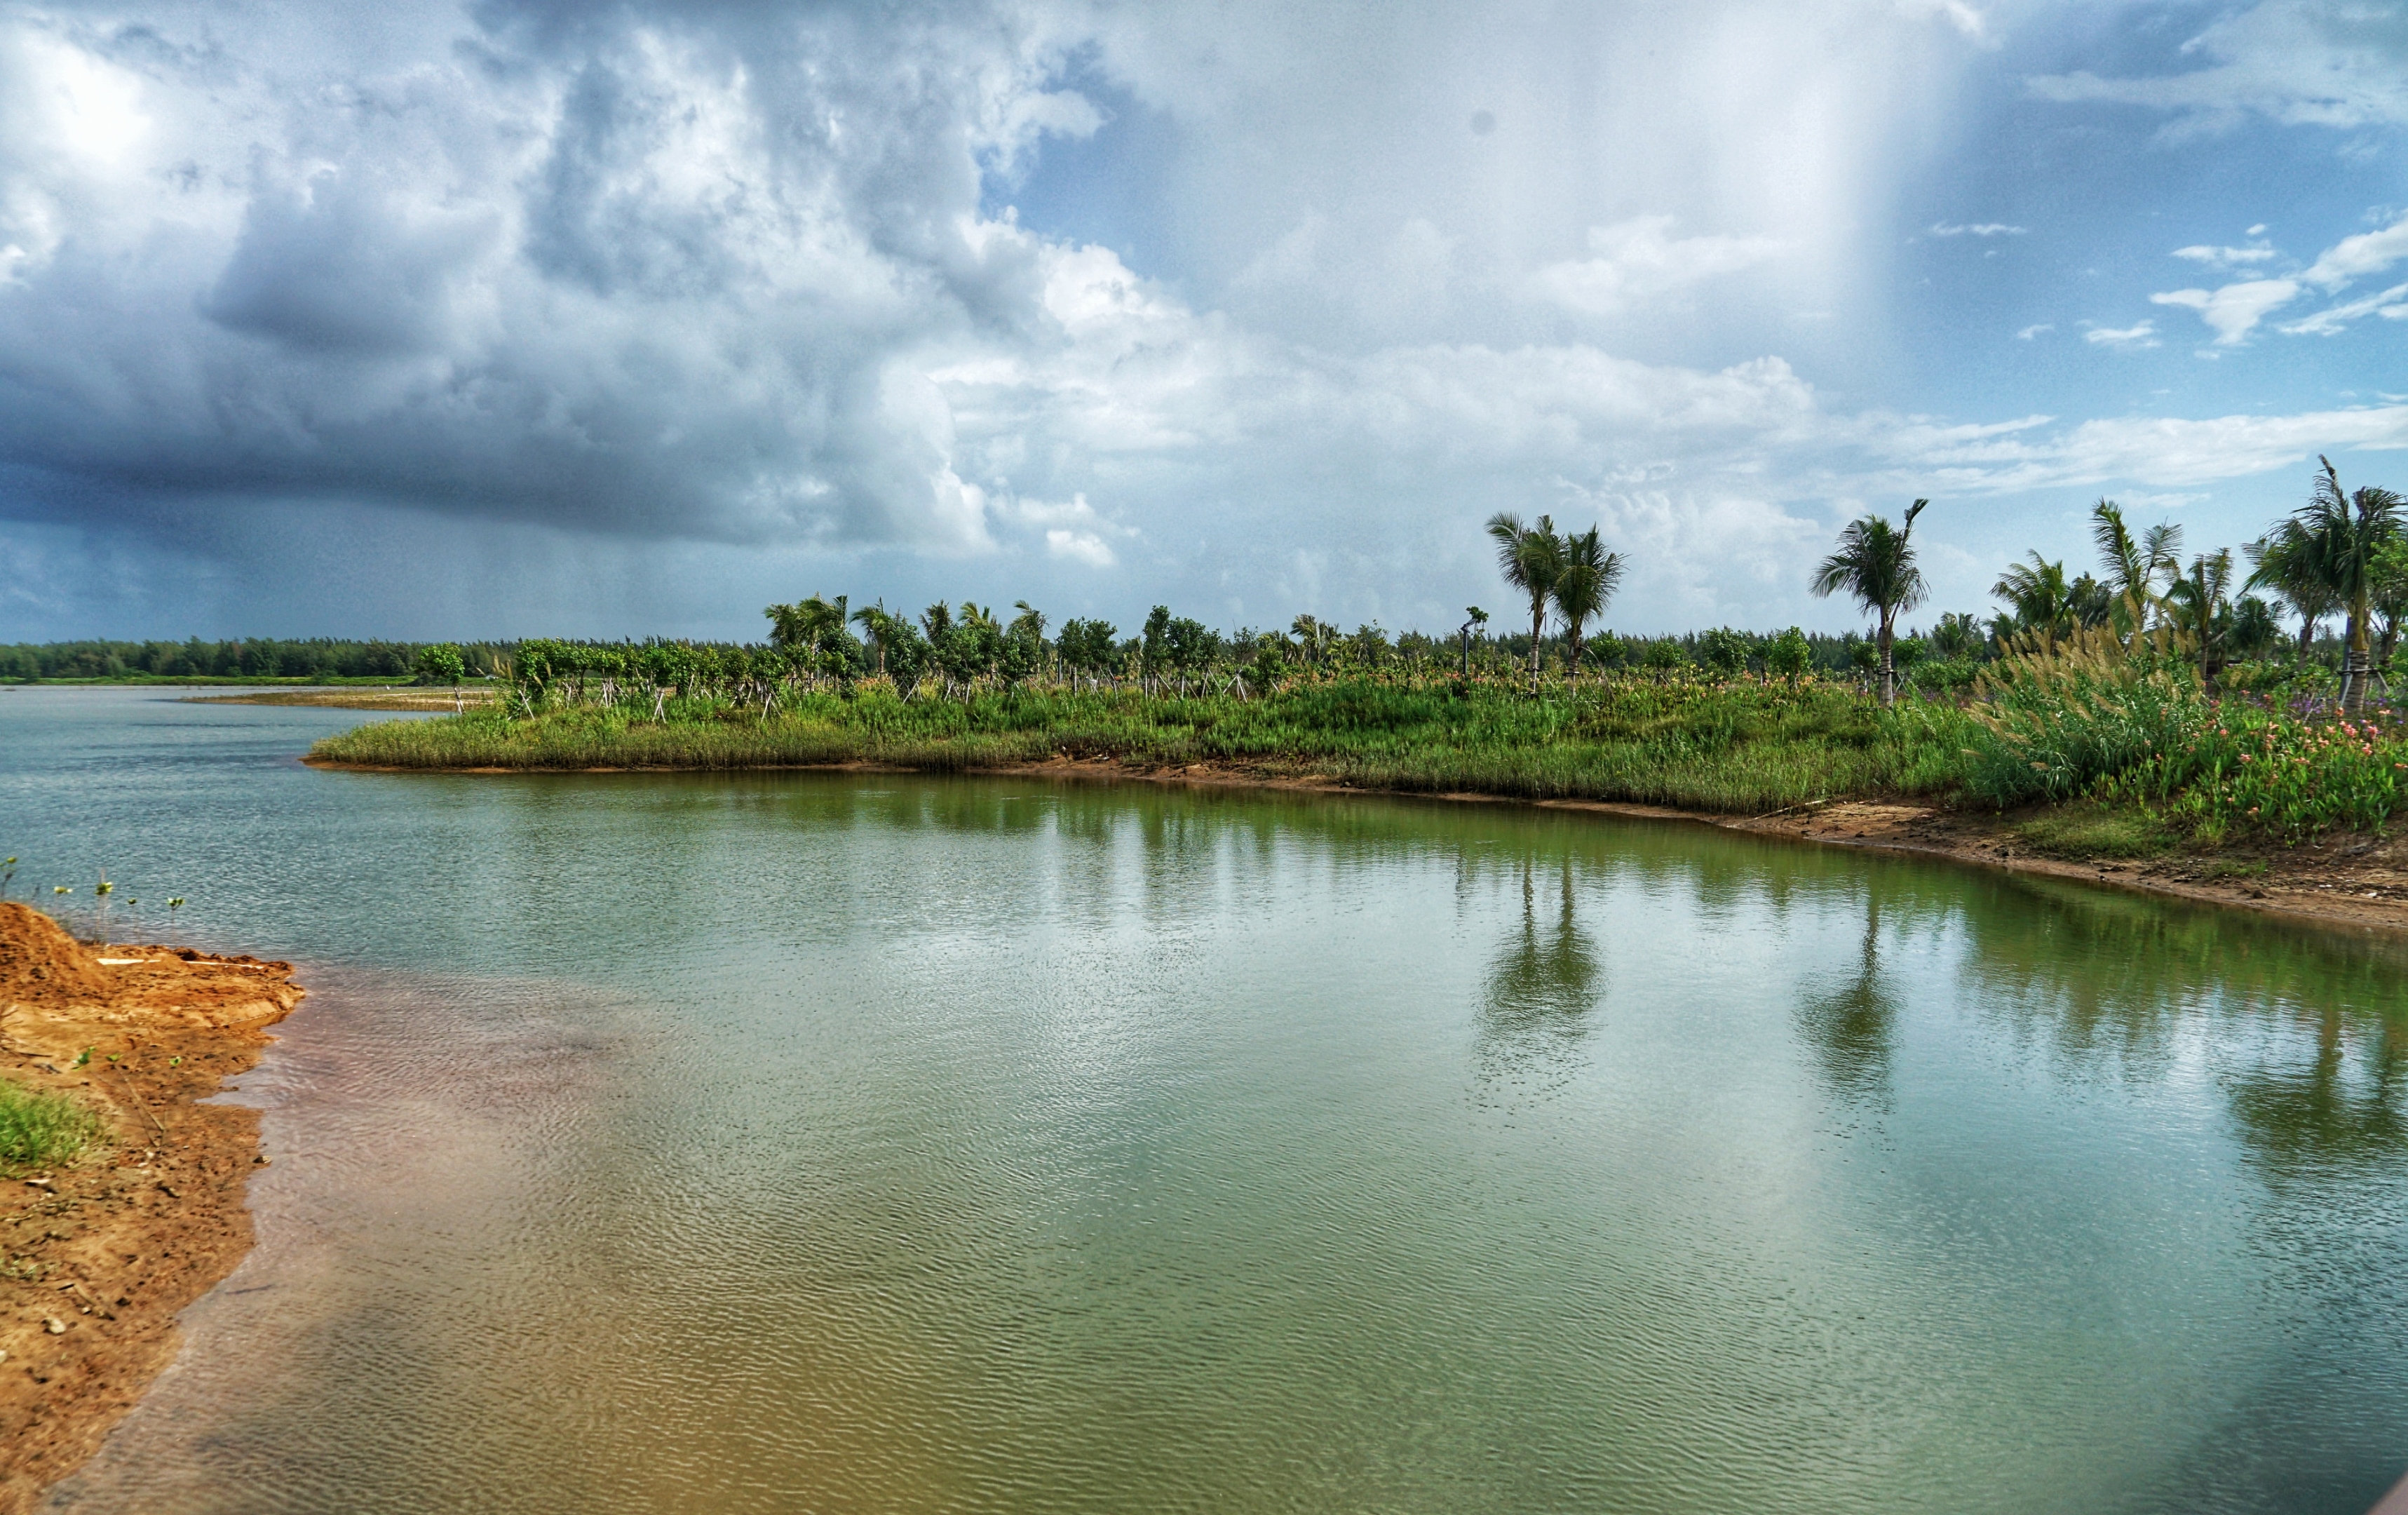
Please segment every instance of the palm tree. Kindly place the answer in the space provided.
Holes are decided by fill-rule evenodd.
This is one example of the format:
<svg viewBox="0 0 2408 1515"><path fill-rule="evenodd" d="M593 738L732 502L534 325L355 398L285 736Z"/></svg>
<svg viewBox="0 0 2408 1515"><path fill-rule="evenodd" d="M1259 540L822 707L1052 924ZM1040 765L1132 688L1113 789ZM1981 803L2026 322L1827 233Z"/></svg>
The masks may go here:
<svg viewBox="0 0 2408 1515"><path fill-rule="evenodd" d="M2067 580L2063 562L2046 562L2036 550L2028 554L2028 562L2011 564L1995 583L1991 592L2010 606L2017 626L2051 639L2071 633L2079 620L2075 591Z"/></svg>
<svg viewBox="0 0 2408 1515"><path fill-rule="evenodd" d="M1500 573L1510 586L1529 597L1532 615L1530 687L1534 695L1539 691L1541 661L1541 644L1547 607L1564 561L1564 541L1554 529L1551 516L1542 514L1527 527L1512 512L1498 512L1490 519L1485 529L1498 544Z"/></svg>
<svg viewBox="0 0 2408 1515"><path fill-rule="evenodd" d="M1030 649L1034 660L1041 665L1045 647L1044 633L1048 617L1023 599L1015 602L1014 609L1019 613L1006 629L1006 640L1023 643Z"/></svg>
<svg viewBox="0 0 2408 1515"><path fill-rule="evenodd" d="M2143 541L2143 555L2147 565L2148 578L2142 585L2143 597L2147 598L2150 592L2149 585L2161 574L2170 584L2183 575L2180 558L2184 529L2174 523L2160 523L2146 529Z"/></svg>
<svg viewBox="0 0 2408 1515"><path fill-rule="evenodd" d="M1914 522L1929 501L1919 498L1905 511L1901 527L1893 528L1885 516L1869 513L1842 529L1838 549L1822 562L1810 584L1810 591L1820 599L1844 590L1865 609L1878 614L1877 641L1883 704L1894 703L1896 685L1893 653L1896 618L1899 612L1918 605L1928 597L1928 587L1915 564L1910 538Z"/></svg>
<svg viewBox="0 0 2408 1515"><path fill-rule="evenodd" d="M2267 601L2254 595L2243 595L2233 606L2231 627L2226 641L2230 650L2243 656L2260 656L2284 641L2284 632Z"/></svg>
<svg viewBox="0 0 2408 1515"><path fill-rule="evenodd" d="M2315 576L2312 544L2295 521L2286 521L2243 549L2254 566L2244 588L2269 588L2301 620L2296 648L2302 662L2311 655L2317 623L2339 607L2336 598Z"/></svg>
<svg viewBox="0 0 2408 1515"><path fill-rule="evenodd" d="M886 651L893 623L892 618L884 608L882 599L851 613L851 623L860 625L877 648L878 672L883 676L886 671Z"/></svg>
<svg viewBox="0 0 2408 1515"><path fill-rule="evenodd" d="M2229 549L2195 557L2187 574L2173 581L2164 596L2164 605L2177 628L2196 639L2202 684L2212 680L2218 665L2217 643L2219 627L2229 618L2227 599L2232 580L2233 565Z"/></svg>
<svg viewBox="0 0 2408 1515"><path fill-rule="evenodd" d="M2091 512L2093 536L2102 561L2104 581L2117 601L2130 597L2145 601L2152 598L2155 571L2148 555L2129 531L2117 502L2101 498Z"/></svg>
<svg viewBox="0 0 2408 1515"><path fill-rule="evenodd" d="M2372 672L2371 628L2372 606L2384 550L2401 536L2402 499L2393 492L2369 485L2345 496L2330 461L2320 455L2323 470L2311 499L2286 525L2295 527L2307 545L2314 576L2347 611L2346 651L2342 703L2345 714L2362 714Z"/></svg>
<svg viewBox="0 0 2408 1515"><path fill-rule="evenodd" d="M1620 555L1604 551L1597 527L1562 540L1562 559L1551 592L1558 613L1570 638L1570 681L1575 690L1585 623L1601 613L1615 593L1626 570Z"/></svg>

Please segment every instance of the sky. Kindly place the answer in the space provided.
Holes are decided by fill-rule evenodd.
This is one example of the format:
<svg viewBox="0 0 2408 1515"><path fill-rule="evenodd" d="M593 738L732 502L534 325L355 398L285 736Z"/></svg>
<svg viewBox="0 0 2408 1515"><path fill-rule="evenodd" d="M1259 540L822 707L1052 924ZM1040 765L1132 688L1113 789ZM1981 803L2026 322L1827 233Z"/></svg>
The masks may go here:
<svg viewBox="0 0 2408 1515"><path fill-rule="evenodd" d="M1629 569L1605 622L1621 632L1863 624L1805 584L1846 520L1931 498L1914 531L1937 613L1992 611L1989 584L2025 551L2090 568L2086 512L2103 495L2203 550L2241 543L2304 499L2319 453L2355 484L2408 483L2408 5L1692 0L1688 4L1122 3L417 3L0 4L0 641L246 635L764 637L763 605L820 593L908 608L960 598L1135 625L1155 602L1226 628L1319 618L1440 631L1475 602L1510 620L1482 523L1499 510L1600 530Z"/></svg>

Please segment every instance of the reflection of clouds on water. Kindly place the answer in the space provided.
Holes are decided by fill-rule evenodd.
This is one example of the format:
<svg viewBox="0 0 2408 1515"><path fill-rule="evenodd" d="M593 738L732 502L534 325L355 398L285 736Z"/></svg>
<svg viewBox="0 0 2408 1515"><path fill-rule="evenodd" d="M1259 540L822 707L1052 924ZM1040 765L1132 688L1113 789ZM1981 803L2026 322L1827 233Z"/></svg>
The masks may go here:
<svg viewBox="0 0 2408 1515"><path fill-rule="evenodd" d="M1582 1061L1578 1048L1592 1028L1591 1013L1604 995L1603 971L1598 947L1574 918L1576 889L1571 858L1563 856L1552 909L1542 909L1537 871L1526 858L1522 866L1520 912L1489 964L1477 1033L1484 1103L1502 1103L1499 1089L1509 1086L1523 1096L1549 1096L1569 1080Z"/></svg>
<svg viewBox="0 0 2408 1515"><path fill-rule="evenodd" d="M1855 973L1802 999L1799 1022L1823 1076L1838 1095L1852 1102L1886 1104L1890 1093L1891 1061L1898 1002L1881 981L1879 958L1880 903L1877 891L1867 889L1860 964Z"/></svg>

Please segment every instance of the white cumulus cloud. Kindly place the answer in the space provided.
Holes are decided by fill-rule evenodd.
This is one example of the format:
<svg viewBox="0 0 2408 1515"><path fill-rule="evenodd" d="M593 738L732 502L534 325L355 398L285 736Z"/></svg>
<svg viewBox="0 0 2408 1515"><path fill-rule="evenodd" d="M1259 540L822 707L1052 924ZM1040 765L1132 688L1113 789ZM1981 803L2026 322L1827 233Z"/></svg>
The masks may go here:
<svg viewBox="0 0 2408 1515"><path fill-rule="evenodd" d="M1670 295L1707 280L1754 267L1780 255L1785 249L1778 238L1756 236L1706 235L1684 238L1671 236L1672 216L1649 214L1611 225L1592 227L1586 236L1592 257L1551 264L1532 275L1532 285L1542 296L1573 310L1594 315L1616 314L1635 303Z"/></svg>

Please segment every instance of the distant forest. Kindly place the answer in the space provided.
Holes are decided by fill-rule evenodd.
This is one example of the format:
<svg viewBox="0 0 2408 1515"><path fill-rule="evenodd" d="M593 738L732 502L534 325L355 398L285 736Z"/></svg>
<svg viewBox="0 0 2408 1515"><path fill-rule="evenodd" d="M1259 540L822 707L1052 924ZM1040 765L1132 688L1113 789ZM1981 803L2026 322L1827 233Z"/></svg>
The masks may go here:
<svg viewBox="0 0 2408 1515"><path fill-rule="evenodd" d="M0 645L0 683L42 679L238 678L281 682L331 678L389 678L398 681L411 678L421 643L322 638L289 640L260 638L210 642L196 638L184 642L82 641ZM471 667L489 670L493 648L470 648Z"/></svg>
<svg viewBox="0 0 2408 1515"><path fill-rule="evenodd" d="M0 645L0 684L47 679L111 680L219 678L290 682L337 678L408 680L416 677L419 653L432 643L376 640L252 638L213 642L194 638L184 642L91 640ZM1679 648L1678 664L1713 666L1739 652L1739 666L1747 666L1767 638L1723 629L1658 638L1605 638L1603 650L1641 664L1651 647L1662 644L1661 660ZM1375 668L1389 661L1441 663L1456 656L1455 638L1407 632L1392 641L1376 627L1364 627L1343 640L1356 642L1366 663ZM1832 674L1862 667L1864 636L1808 633L1813 667ZM509 664L517 642L459 643L470 677L485 676ZM1526 632L1495 636L1481 632L1473 637L1474 651L1526 660L1531 642ZM1546 651L1560 654L1568 640L1552 634L1542 640ZM677 640L679 645L735 645Z"/></svg>

